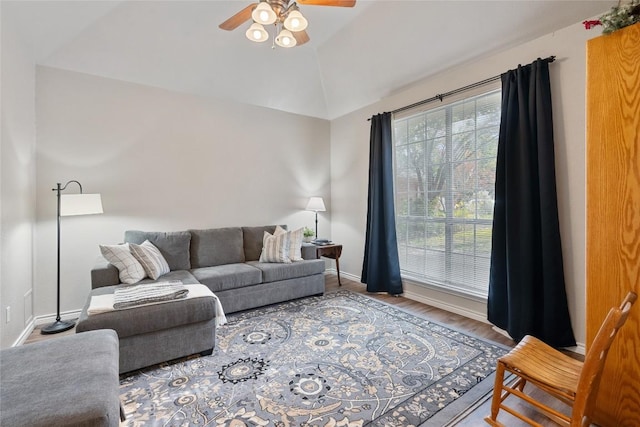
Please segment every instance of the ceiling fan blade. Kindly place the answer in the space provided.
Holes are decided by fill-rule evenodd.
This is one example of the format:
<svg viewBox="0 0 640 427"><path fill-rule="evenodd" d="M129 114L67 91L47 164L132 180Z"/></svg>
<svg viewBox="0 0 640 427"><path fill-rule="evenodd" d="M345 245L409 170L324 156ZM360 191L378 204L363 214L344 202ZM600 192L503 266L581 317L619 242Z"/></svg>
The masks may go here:
<svg viewBox="0 0 640 427"><path fill-rule="evenodd" d="M258 3L252 3L219 25L219 28L229 31L233 30L251 18L251 13Z"/></svg>
<svg viewBox="0 0 640 427"><path fill-rule="evenodd" d="M328 6L349 7L353 7L357 0L295 0L300 4L309 5Z"/></svg>
<svg viewBox="0 0 640 427"><path fill-rule="evenodd" d="M292 32L293 36L295 39L297 43L296 45L298 46L303 44L309 41L310 39L306 31L302 30L303 31L296 32Z"/></svg>

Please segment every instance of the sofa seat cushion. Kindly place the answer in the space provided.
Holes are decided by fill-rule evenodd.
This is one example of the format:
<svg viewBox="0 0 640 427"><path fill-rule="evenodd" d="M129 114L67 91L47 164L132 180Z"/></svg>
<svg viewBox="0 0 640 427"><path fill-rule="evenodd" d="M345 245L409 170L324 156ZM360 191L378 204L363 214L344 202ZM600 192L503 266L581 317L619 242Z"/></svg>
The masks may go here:
<svg viewBox="0 0 640 427"><path fill-rule="evenodd" d="M144 279L138 284L157 282L174 281L181 281L184 285L191 284L196 284L200 283L189 271L185 270L175 270L161 276L156 280L149 278Z"/></svg>
<svg viewBox="0 0 640 427"><path fill-rule="evenodd" d="M112 329L116 331L120 339L132 336L164 330L214 319L216 315L216 300L212 296L187 299L142 306L127 309L117 310L91 315L87 315L92 296L113 293L118 286L107 286L93 289L77 323L76 332L82 332L99 329Z"/></svg>
<svg viewBox="0 0 640 427"><path fill-rule="evenodd" d="M242 263L246 260L243 247L243 235L241 227L229 227L225 228L194 230L190 230L191 236L190 252L192 269L215 266L226 264Z"/></svg>
<svg viewBox="0 0 640 427"><path fill-rule="evenodd" d="M225 290L260 284L262 281L262 275L261 270L244 263L236 263L195 269L190 271L194 277L201 283L209 287L214 293Z"/></svg>
<svg viewBox="0 0 640 427"><path fill-rule="evenodd" d="M290 263L289 264L267 263L261 263L257 261L253 261L246 263L258 269L262 272L262 279L264 283L274 282L283 280L292 279L323 273L325 269L325 265L324 260L318 259L314 260L308 260Z"/></svg>

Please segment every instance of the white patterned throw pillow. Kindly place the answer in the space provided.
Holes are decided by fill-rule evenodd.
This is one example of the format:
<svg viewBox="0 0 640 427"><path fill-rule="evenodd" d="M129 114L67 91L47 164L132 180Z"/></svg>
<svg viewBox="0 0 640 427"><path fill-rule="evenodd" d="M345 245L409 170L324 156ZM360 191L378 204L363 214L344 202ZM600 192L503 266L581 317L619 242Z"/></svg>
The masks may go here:
<svg viewBox="0 0 640 427"><path fill-rule="evenodd" d="M270 263L291 263L289 256L289 252L290 238L288 233L284 233L276 236L265 231L263 237L263 246L259 262Z"/></svg>
<svg viewBox="0 0 640 427"><path fill-rule="evenodd" d="M143 279L146 275L144 268L133 255L130 250L128 243L118 245L100 245L100 251L105 258L119 270L119 278L122 283L127 284L131 284L136 283Z"/></svg>
<svg viewBox="0 0 640 427"><path fill-rule="evenodd" d="M275 236L279 235L283 233L289 233L290 239L289 252L289 256L290 260L295 262L304 260L302 257L301 248L304 236L303 235L303 228L302 228L288 232L283 228L279 225L277 225L274 234Z"/></svg>
<svg viewBox="0 0 640 427"><path fill-rule="evenodd" d="M146 240L140 245L130 243L130 250L133 255L140 263L149 277L156 280L161 276L170 272L170 268L167 262L157 247L148 240Z"/></svg>

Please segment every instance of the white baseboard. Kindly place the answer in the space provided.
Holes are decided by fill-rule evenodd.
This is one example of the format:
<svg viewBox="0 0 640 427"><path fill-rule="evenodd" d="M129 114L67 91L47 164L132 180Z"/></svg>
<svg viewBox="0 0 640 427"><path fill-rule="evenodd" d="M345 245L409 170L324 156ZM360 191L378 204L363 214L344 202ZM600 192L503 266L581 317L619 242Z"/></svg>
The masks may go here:
<svg viewBox="0 0 640 427"><path fill-rule="evenodd" d="M343 277L348 279L354 281L360 282L360 277L349 273L341 272L340 273L340 277L343 278ZM325 273L334 274L332 275L337 275L337 271L335 267L325 268Z"/></svg>
<svg viewBox="0 0 640 427"><path fill-rule="evenodd" d="M459 306L446 303L435 299L429 298L419 294L405 290L403 294L406 298L448 311L484 323L489 324L484 313L480 313L475 311L463 308Z"/></svg>
<svg viewBox="0 0 640 427"><path fill-rule="evenodd" d="M405 289L402 295L407 298L416 301L464 316L465 317L480 321L484 323L489 323L486 318L485 314L465 309L455 305L448 304L438 300L432 299L416 293L408 291ZM352 274L341 272L341 276L355 281L360 282L361 278L358 276ZM338 274L335 268L330 268L326 270L326 271Z"/></svg>
<svg viewBox="0 0 640 427"><path fill-rule="evenodd" d="M360 283L361 278L362 277L351 274L342 272L340 274L341 276L346 278L357 282ZM363 286L365 285L363 284L362 284Z"/></svg>
<svg viewBox="0 0 640 427"><path fill-rule="evenodd" d="M581 343L579 341L575 347L571 347L565 348L568 350L582 355L586 355L586 347L584 343Z"/></svg>
<svg viewBox="0 0 640 427"><path fill-rule="evenodd" d="M34 319L33 316L29 322L28 322L26 327L12 345L12 347L14 347L22 345L33 331L35 327Z"/></svg>
<svg viewBox="0 0 640 427"><path fill-rule="evenodd" d="M50 315L36 316L33 323L37 326L45 324L52 323L56 320L56 314L48 314ZM81 310L73 310L60 313L61 320L74 320L78 319L81 313Z"/></svg>
<svg viewBox="0 0 640 427"><path fill-rule="evenodd" d="M493 330L510 339L513 340L513 339L508 332L494 325L493 327L492 325L492 330Z"/></svg>
<svg viewBox="0 0 640 427"><path fill-rule="evenodd" d="M37 326L52 323L56 320L56 314L50 314L48 315L38 316L32 317L25 328L20 335L13 344L12 347L14 347L22 345ZM72 310L60 314L61 320L74 320L78 319L81 312L81 310Z"/></svg>

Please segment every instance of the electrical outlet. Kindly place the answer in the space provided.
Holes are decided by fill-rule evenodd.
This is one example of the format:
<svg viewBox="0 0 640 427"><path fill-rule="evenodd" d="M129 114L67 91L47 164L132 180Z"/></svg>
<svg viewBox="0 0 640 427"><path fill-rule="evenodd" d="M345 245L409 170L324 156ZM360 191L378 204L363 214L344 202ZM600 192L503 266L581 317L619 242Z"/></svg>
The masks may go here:
<svg viewBox="0 0 640 427"><path fill-rule="evenodd" d="M9 323L11 319L11 308L12 307L8 306L6 308L6 323Z"/></svg>

